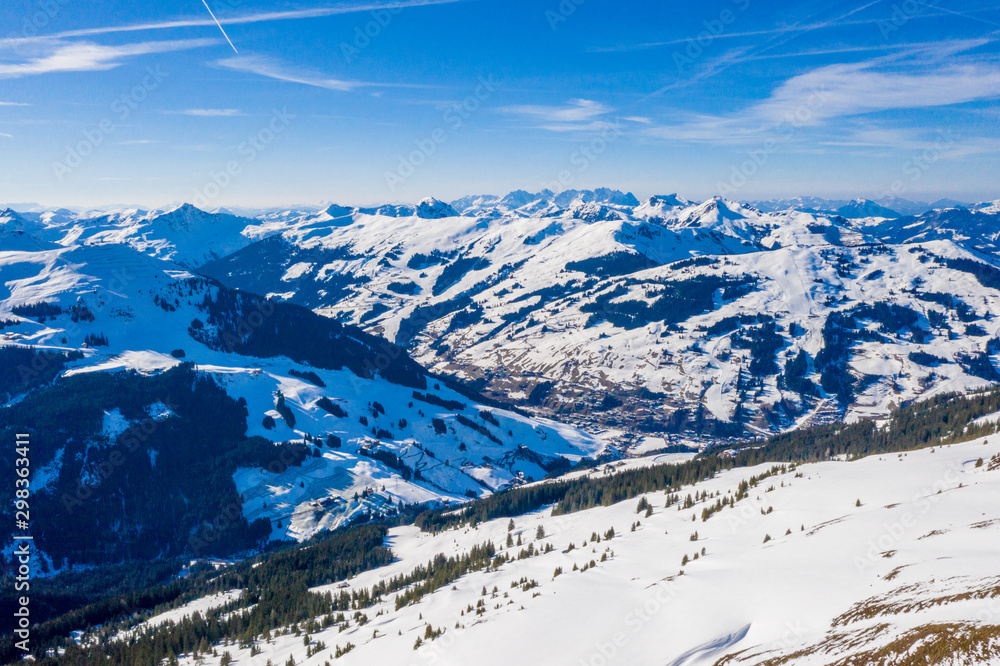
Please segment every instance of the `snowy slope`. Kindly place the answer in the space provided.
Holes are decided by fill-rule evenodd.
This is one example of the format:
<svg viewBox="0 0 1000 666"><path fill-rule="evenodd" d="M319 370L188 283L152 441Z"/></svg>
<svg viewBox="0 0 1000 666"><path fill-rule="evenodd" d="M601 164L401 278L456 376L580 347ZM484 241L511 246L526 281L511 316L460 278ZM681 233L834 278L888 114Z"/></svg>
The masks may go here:
<svg viewBox="0 0 1000 666"><path fill-rule="evenodd" d="M901 216L900 213L874 201L863 199L857 199L849 203L836 209L836 213L848 219L867 218L897 218Z"/></svg>
<svg viewBox="0 0 1000 666"><path fill-rule="evenodd" d="M486 407L425 376L402 351L352 328L329 328L333 323L307 311L300 311L298 329L311 322L332 336L323 343L344 350L345 360L312 366L309 350L293 347L298 331L290 329L264 353L227 344L226 317L237 320L236 334L252 341L252 331L283 330L266 307L248 314L218 312L228 291L179 268L120 244L59 246L19 234L0 251L0 312L2 343L59 351L79 350L84 358L70 363L66 376L129 369L152 375L187 361L247 406L249 433L277 442L297 442L312 454L302 466L238 470L235 480L248 521L265 516L273 522L273 537L302 539L363 513L384 513L397 504L455 502L544 476L550 471L604 451L605 441L554 421ZM62 313L42 315L22 308L44 302ZM111 439L136 423L116 422L104 429ZM294 423L277 408L280 395ZM288 310L277 310L277 317L289 317ZM50 461L35 459L40 470ZM326 353L316 359L339 358Z"/></svg>
<svg viewBox="0 0 1000 666"><path fill-rule="evenodd" d="M510 399L535 413L611 430L636 444L647 434L685 439L770 432L826 420L883 414L893 405L950 390L964 390L1000 378L990 364L997 359L997 287L988 276L996 247L997 205L935 210L917 217L855 219L800 210L823 202L804 199L748 205L716 198L698 204L670 194L639 202L630 193L600 189L472 196L448 204L437 200L363 208L336 206L265 211L253 220L183 206L171 212L124 210L89 218L69 212L0 214L0 226L63 244L125 243L155 256L170 257L227 285L298 304L397 342L428 368L464 377L492 396ZM816 362L830 342L823 332L827 324L875 303L912 310L920 330L885 330L886 322L863 321L845 357L834 359L851 390L834 390L829 368ZM896 202L833 202L867 215ZM804 351L804 382L787 381L786 368ZM9 232L0 245L31 242ZM754 345L775 347L770 363ZM699 289L707 279L719 287L710 294ZM963 262L983 264L979 277ZM768 321L774 338L760 342ZM677 301L689 293L702 305Z"/></svg>
<svg viewBox="0 0 1000 666"><path fill-rule="evenodd" d="M64 245L79 244L126 244L148 255L172 261L187 267L193 267L231 253L249 244L253 239L242 232L253 223L251 219L222 212L212 213L203 211L189 204L184 204L164 211L136 209L121 209L95 215L64 210L36 213L15 213L9 209L0 213L0 226L21 229L39 238Z"/></svg>
<svg viewBox="0 0 1000 666"><path fill-rule="evenodd" d="M994 203L971 208L952 207L941 210L933 210L917 216L902 217L892 220L885 220L873 225L869 223L867 231L888 242L908 242L947 239L974 250L995 254L1000 248L1000 206Z"/></svg>
<svg viewBox="0 0 1000 666"><path fill-rule="evenodd" d="M250 657L249 645L216 646L242 664L286 663L401 664L409 663L468 664L666 664L670 665L883 663L1000 664L1000 579L995 568L1000 470L1000 443L994 438L907 453L801 465L786 469L750 488L749 496L703 521L700 511L718 496L734 496L741 481L769 472L771 465L730 470L681 492L710 497L688 509L664 508L664 493L646 494L653 514L636 513L637 499L557 517L548 509L514 519L512 535L524 544L506 548L507 519L430 534L409 526L391 530L387 543L397 558L391 565L315 591L357 591L420 567L439 554L455 557L488 540L515 559L468 574L411 604L397 608L393 596L362 610L368 622L348 621L310 634L310 649L322 641L327 648L308 658L301 633L272 632L267 640L252 641L260 653ZM350 643L355 647L334 662L334 650ZM444 634L425 640L428 625ZM530 543L534 556L517 558ZM195 663L185 654L180 664Z"/></svg>
<svg viewBox="0 0 1000 666"><path fill-rule="evenodd" d="M553 197L517 192L487 204L497 215L431 219L379 214L344 208L295 221L288 229L200 269L225 283L305 305L327 316L353 323L403 344L425 365L482 383L486 392L514 399L539 413L612 428L627 426L631 438L642 432L730 435L778 430L826 420L884 414L894 405L949 390L965 390L995 379L981 363L974 372L967 359L996 352L998 293L953 261L985 261L952 238L906 246L907 237L889 235L880 225L797 211L771 213L717 198L697 205L672 197L653 198L634 208L577 197L568 207L526 212L538 203L556 207ZM882 302L911 311L921 332L891 330L852 345L839 371L851 375L856 389L848 398L820 387L824 369L813 362L829 342L822 332L830 317ZM785 366L804 351L812 394L789 388ZM751 364L764 318L774 324L773 363ZM693 293L709 279L720 287L697 307L661 300L666 292ZM455 203L469 211L481 197Z"/></svg>
<svg viewBox="0 0 1000 666"><path fill-rule="evenodd" d="M773 199L761 201L750 201L746 203L762 211L769 212L777 212L792 210L830 214L839 213L846 217L855 217L849 213L855 210L863 214L866 208L878 207L892 211L893 215L880 215L880 217L896 217L900 215L919 215L932 210L952 207L956 205L967 206L955 200L943 199L929 203L912 201L898 197L884 197L874 200L860 199L850 200L836 200L814 197L800 197L786 199ZM866 217L869 215L862 214L857 217Z"/></svg>

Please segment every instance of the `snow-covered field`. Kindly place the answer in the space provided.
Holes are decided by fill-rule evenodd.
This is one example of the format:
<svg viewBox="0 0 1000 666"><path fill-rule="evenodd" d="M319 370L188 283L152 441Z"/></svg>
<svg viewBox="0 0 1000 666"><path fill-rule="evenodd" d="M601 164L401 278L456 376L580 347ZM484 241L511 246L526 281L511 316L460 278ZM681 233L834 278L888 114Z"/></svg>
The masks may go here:
<svg viewBox="0 0 1000 666"><path fill-rule="evenodd" d="M197 612L203 614L210 610L221 607L241 596L242 590L233 590L198 599L171 610L151 617L143 623L136 627L136 631L140 631L145 628L157 627L170 622L176 623Z"/></svg>
<svg viewBox="0 0 1000 666"><path fill-rule="evenodd" d="M664 493L645 494L653 514L636 513L637 499L562 516L544 510L514 519L513 535L525 545L505 548L508 519L426 535L413 526L393 529L388 540L397 561L346 581L353 590L408 572L438 554L459 555L488 540L514 556L531 542L536 555L467 575L413 604L396 610L392 599L363 611L370 620L362 626L353 622L311 634L329 648L307 659L301 635L282 635L258 644L263 653L251 658L248 650L227 646L237 664L294 663L393 664L664 664L668 665L790 663L901 663L902 656L936 648L952 632L944 657L932 663L1000 664L1000 576L995 565L1000 526L1000 469L989 470L991 457L1000 454L1000 441L995 438L906 453L801 465L765 479L750 489L748 497L702 521L702 508L736 492L740 482L768 471L771 465L730 470L680 493L710 496L690 509L664 508ZM961 652L959 635L979 631L976 655ZM355 648L335 662L332 652L350 642ZM445 632L435 639L423 641L427 625ZM554 551L536 554L550 543ZM340 583L319 589L340 590Z"/></svg>

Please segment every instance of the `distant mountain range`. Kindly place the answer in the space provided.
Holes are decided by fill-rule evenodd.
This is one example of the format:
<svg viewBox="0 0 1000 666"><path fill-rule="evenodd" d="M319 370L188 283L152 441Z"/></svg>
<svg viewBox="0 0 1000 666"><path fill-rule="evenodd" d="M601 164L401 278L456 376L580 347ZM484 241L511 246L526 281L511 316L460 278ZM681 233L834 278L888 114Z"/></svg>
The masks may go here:
<svg viewBox="0 0 1000 666"><path fill-rule="evenodd" d="M885 209L888 214L879 216L892 217L922 214L934 210L961 207L970 208L972 204L946 198L927 203L895 197L885 197L874 200L862 199L830 199L815 197L795 197L786 199L746 200L741 202L764 212L776 212L784 210L795 210L841 215L854 218L847 212ZM495 208L507 211L518 209L529 203L543 200L561 208L567 208L575 202L595 202L634 207L640 203L633 195L609 188L598 188L594 190L565 190L558 193L546 190L533 194L519 189L504 195L469 195L449 202L458 213L470 214ZM141 205L108 204L97 208L69 207L53 209L34 202L0 204L0 209L6 208L19 213L47 213L55 212L84 219L98 217L103 214L130 209L143 210ZM316 213L329 207L329 203L263 208L230 206L211 210L210 212L259 219ZM663 196L656 195L656 199L674 200L674 205L681 205L685 201L673 195Z"/></svg>
<svg viewBox="0 0 1000 666"><path fill-rule="evenodd" d="M861 199L849 200L835 200L811 197L797 197L790 199L775 199L760 201L750 201L744 202L763 212L775 212L787 210L796 210L815 213L840 215L850 219L873 217L895 218L905 216L920 215L933 210L956 208L970 208L970 204L950 199L940 199L931 203L916 202L896 197L889 197L876 200Z"/></svg>

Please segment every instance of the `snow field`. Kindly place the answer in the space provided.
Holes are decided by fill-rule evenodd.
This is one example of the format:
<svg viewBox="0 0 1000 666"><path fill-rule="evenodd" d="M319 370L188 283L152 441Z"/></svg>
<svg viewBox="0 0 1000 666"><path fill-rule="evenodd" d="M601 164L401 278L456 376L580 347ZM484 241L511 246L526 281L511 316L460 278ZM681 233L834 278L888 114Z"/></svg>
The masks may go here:
<svg viewBox="0 0 1000 666"><path fill-rule="evenodd" d="M1000 474L974 462L1000 453L1000 442L979 440L957 445L861 459L810 464L763 479L745 499L702 522L703 501L690 509L664 508L664 493L647 493L653 515L636 514L638 499L555 517L549 509L515 518L513 536L538 549L552 543L554 551L467 575L410 606L396 610L392 598L364 611L371 622L339 632L337 626L312 635L330 648L306 661L301 636L278 636L252 659L243 651L227 647L239 663L283 663L292 655L297 664L321 664L349 640L356 647L336 664L509 664L513 661L599 666L609 664L710 664L729 654L738 663L759 663L768 658L811 650L825 641L824 651L795 656L794 664L828 663L835 657L884 646L907 631L932 623L1000 624L1000 597L988 595L1000 582L995 569L995 551L1000 523ZM413 527L393 528L388 541L397 561L347 581L355 590L409 571L440 553L452 557L488 540L504 551L508 519L429 535ZM769 471L771 464L726 471L679 494L733 494L740 481ZM414 650L413 645L428 624L446 633ZM510 584L525 579L539 583L526 591ZM481 614L463 612L483 599L486 608ZM602 537L611 526L617 535L608 541ZM700 555L682 567L682 557ZM535 539L539 525L547 536ZM339 590L338 583L318 590Z"/></svg>

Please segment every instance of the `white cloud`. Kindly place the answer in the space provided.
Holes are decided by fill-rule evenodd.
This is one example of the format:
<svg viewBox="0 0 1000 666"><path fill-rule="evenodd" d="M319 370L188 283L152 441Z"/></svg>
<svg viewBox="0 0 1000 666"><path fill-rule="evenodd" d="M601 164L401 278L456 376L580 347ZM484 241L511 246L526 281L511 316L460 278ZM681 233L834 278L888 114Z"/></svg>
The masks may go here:
<svg viewBox="0 0 1000 666"><path fill-rule="evenodd" d="M263 12L238 16L218 16L219 24L232 25L274 21L317 18L336 15L391 9L397 9L455 3L463 0L399 0L387 2L371 2L298 10ZM215 26L216 22L209 18L182 18L174 20L126 25L89 28L66 31L43 37L27 37L0 39L0 47L7 45L18 45L32 42L42 39L83 37L128 32L177 29L181 28Z"/></svg>
<svg viewBox="0 0 1000 666"><path fill-rule="evenodd" d="M0 132L0 137L10 138L14 138L13 137L11 134Z"/></svg>
<svg viewBox="0 0 1000 666"><path fill-rule="evenodd" d="M817 68L787 80L772 91L769 97L735 113L723 115L690 115L673 124L648 129L649 134L664 138L706 142L761 141L761 134L789 125L796 128L828 126L839 120L883 112L934 108L981 100L1000 98L1000 70L994 64L972 60L957 63L956 59L926 58L927 53L908 52L904 59L894 56L880 58L861 63L837 64Z"/></svg>
<svg viewBox="0 0 1000 666"><path fill-rule="evenodd" d="M128 140L119 142L119 145L143 145L161 143L157 140L145 139L138 139L136 140Z"/></svg>
<svg viewBox="0 0 1000 666"><path fill-rule="evenodd" d="M0 106L22 107L26 107L31 106L30 104L13 102L0 101Z"/></svg>
<svg viewBox="0 0 1000 666"><path fill-rule="evenodd" d="M117 67L127 58L149 54L191 49L214 45L220 42L216 39L191 39L187 40L159 41L110 46L97 44L90 42L75 42L69 43L57 40L50 40L39 43L36 48L40 53L23 62L15 63L0 63L0 78L13 78L57 72L101 71Z"/></svg>
<svg viewBox="0 0 1000 666"><path fill-rule="evenodd" d="M566 106L519 105L503 107L502 111L509 113L526 116L549 122L576 122L588 120L596 116L600 116L613 110L597 102L584 99L571 99Z"/></svg>
<svg viewBox="0 0 1000 666"><path fill-rule="evenodd" d="M358 87L373 85L364 82L343 80L330 77L317 73L288 66L263 56L250 55L232 57L216 61L212 64L216 66L236 71L251 73L283 81L296 83L333 90L348 91Z"/></svg>
<svg viewBox="0 0 1000 666"><path fill-rule="evenodd" d="M1000 71L995 67L978 64L954 65L911 73L873 71L863 63L824 67L786 81L765 101L752 110L757 116L777 122L794 116L811 95L820 94L825 99L812 115L812 123L817 124L831 118L897 109L907 109L945 106L1000 96Z"/></svg>
<svg viewBox="0 0 1000 666"><path fill-rule="evenodd" d="M585 99L572 99L562 106L528 105L517 105L502 107L500 111L510 114L520 116L536 123L538 128L556 132L597 130L608 127L608 122L598 119L612 112L614 109L598 102Z"/></svg>

